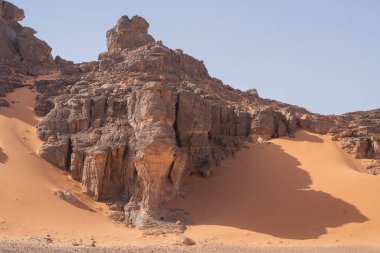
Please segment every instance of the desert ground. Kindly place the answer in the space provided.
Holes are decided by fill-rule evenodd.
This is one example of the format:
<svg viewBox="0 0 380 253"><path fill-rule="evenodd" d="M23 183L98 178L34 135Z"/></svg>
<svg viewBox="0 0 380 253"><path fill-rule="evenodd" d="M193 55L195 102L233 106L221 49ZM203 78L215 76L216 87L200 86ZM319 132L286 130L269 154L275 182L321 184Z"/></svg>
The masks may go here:
<svg viewBox="0 0 380 253"><path fill-rule="evenodd" d="M194 246L175 246L176 235L145 236L140 230L121 226L110 221L107 216L107 205L93 201L82 192L80 184L70 178L68 174L54 167L36 155L40 143L36 135L35 126L39 119L33 112L35 93L25 86L6 96L12 106L0 109L0 252L72 252L73 248L79 252L121 252L126 249L135 252L303 252L376 252L380 244L380 204L378 200L380 189L380 178L367 173L361 163L343 152L329 137L300 131L293 137L281 138L262 143L248 141L242 150L226 160L216 169L211 177L206 179L194 175L186 182L184 195L167 204L171 208L181 208L189 211L193 221L184 234L197 242ZM78 200L74 203L65 201L53 194L56 189L72 193Z"/></svg>

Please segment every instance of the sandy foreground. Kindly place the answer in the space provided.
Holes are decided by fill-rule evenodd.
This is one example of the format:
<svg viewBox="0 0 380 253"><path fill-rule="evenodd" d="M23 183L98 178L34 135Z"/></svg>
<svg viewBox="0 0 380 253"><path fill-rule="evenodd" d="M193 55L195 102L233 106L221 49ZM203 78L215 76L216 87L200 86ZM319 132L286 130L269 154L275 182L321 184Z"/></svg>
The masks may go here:
<svg viewBox="0 0 380 253"><path fill-rule="evenodd" d="M223 162L211 178L205 179L192 175L185 186L186 194L169 203L168 207L188 210L194 222L184 234L198 243L192 247L175 246L176 235L144 236L141 231L112 223L107 217L107 208L104 204L95 202L81 192L80 184L72 180L68 174L58 169L36 156L40 143L36 137L35 126L39 119L33 112L35 93L27 88L20 88L6 97L11 103L11 108L0 108L0 252L73 252L126 252L306 252L380 252L380 191L380 178L366 173L360 162L343 153L329 137L299 131L294 138L283 138L264 143L246 143L241 152ZM70 192L79 200L75 205L61 199L53 193L57 189Z"/></svg>

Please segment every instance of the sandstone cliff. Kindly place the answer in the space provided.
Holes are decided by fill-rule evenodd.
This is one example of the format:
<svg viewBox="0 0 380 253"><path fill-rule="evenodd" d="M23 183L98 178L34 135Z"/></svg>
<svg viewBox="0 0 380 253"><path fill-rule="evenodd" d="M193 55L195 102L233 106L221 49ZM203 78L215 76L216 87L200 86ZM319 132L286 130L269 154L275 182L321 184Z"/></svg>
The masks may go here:
<svg viewBox="0 0 380 253"><path fill-rule="evenodd" d="M47 115L38 126L39 138L45 141L39 153L41 157L49 161L62 169L70 171L73 178L81 182L86 192L97 200L108 201L119 201L128 203L124 209L127 223L139 225L147 220L141 217L159 214L163 204L180 193L183 180L192 172L208 177L224 157L238 151L241 142L248 139L252 132L264 139L292 134L297 126L294 109L284 105L277 108L265 104L254 91L243 92L227 87L220 81L209 76L204 64L179 50L172 50L157 42L147 33L148 23L141 17L129 18L125 16L120 19L115 27L107 33L108 52L102 53L99 57L99 61L82 64L78 66L80 73L76 75L68 75L60 81L41 81L37 83L38 98L35 110L38 115Z"/></svg>
<svg viewBox="0 0 380 253"><path fill-rule="evenodd" d="M182 213L164 211L163 204L181 193L181 187L186 177L194 173L208 178L223 159L238 152L243 141L261 141L293 134L298 128L313 132L332 135L341 147L358 158L370 158L369 168L375 175L380 169L380 115L379 110L352 113L336 116L317 115L299 107L261 98L255 89L244 92L223 84L220 80L210 77L202 61L197 60L178 49L174 50L168 48L148 34L149 23L142 18L123 16L106 35L108 51L100 54L98 61L76 64L58 57L53 62L50 47L34 36L34 30L17 24L25 17L22 10L5 1L0 1L0 52L3 83L0 87L0 96L21 85L21 74L37 74L43 70L60 69L62 76L59 80L42 80L36 82L37 102L34 109L37 115L46 116L37 126L39 139L45 141L38 155L56 166L71 173L72 178L81 182L84 190L96 200L113 203L114 218L127 224L150 228L154 224L165 225L169 231L183 229L183 225L167 222L185 218Z"/></svg>
<svg viewBox="0 0 380 253"><path fill-rule="evenodd" d="M206 177L210 176L221 160L239 150L241 142L252 139L265 140L292 134L299 128L324 134L331 133L342 137L341 143L349 142L354 144L341 144L344 148L356 153L358 157L376 157L379 144L368 144L377 137L369 137L374 131L364 133L356 130L366 124L350 115L334 116L324 116L313 114L302 108L260 98L255 89L244 92L236 90L209 76L204 64L179 50L172 50L157 42L147 33L149 25L143 18L123 16L114 28L107 32L107 52L101 54L98 61L78 65L80 73L76 75L69 75L59 81L42 81L37 83L38 99L35 110L40 115L47 115L38 126L39 137L45 141L39 155L64 170L70 171L74 179L80 181L88 194L101 201L119 201L128 204L123 208L126 224L143 226L162 215L162 204L180 194L183 180L193 172ZM367 124L367 128L378 123L374 121ZM367 145L373 145L373 151L369 151ZM347 136L343 136L347 131L351 131Z"/></svg>

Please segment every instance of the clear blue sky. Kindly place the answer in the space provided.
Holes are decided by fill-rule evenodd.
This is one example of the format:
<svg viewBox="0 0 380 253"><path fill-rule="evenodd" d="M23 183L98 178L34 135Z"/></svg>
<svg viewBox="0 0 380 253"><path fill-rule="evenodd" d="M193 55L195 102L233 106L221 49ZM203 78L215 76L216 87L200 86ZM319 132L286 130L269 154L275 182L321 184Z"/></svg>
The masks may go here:
<svg viewBox="0 0 380 253"><path fill-rule="evenodd" d="M100 52L105 51L105 34L122 15L132 16L137 14L146 18L150 24L150 34L157 40L162 40L169 48L181 48L187 53L205 62L210 74L241 90L256 88L262 97L274 99L305 107L314 112L329 114L336 114L350 111L380 108L380 0L204 0L181 1L177 0L102 0L66 0L62 1L42 0L9 0L25 10L26 18L22 24L35 28L38 32L37 36L46 41L53 49L53 53L76 62L95 60Z"/></svg>

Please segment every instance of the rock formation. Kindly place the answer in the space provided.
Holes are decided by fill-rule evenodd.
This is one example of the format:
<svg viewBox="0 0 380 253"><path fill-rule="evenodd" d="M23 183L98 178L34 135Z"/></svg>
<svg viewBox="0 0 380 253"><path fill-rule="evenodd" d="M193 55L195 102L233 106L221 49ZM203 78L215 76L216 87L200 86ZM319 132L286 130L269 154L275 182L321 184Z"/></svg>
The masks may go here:
<svg viewBox="0 0 380 253"><path fill-rule="evenodd" d="M45 65L52 64L53 60L51 54L51 48L43 41L34 36L36 32L34 29L21 26L18 22L24 20L24 11L11 3L4 1L0 1L0 57L1 61L8 61L13 62L19 65L25 64L25 68L28 68L32 70L35 65Z"/></svg>
<svg viewBox="0 0 380 253"><path fill-rule="evenodd" d="M0 97L5 97L6 93L8 93L14 90L14 88L17 88L22 86L22 82L20 74L11 67L9 67L5 64L0 62Z"/></svg>
<svg viewBox="0 0 380 253"><path fill-rule="evenodd" d="M120 201L128 203L124 209L127 223L138 225L145 224L149 215L162 214L162 205L180 193L182 182L191 173L197 173L203 176L209 176L222 159L238 150L241 142L249 137L252 131L267 139L294 133L296 126L296 117L291 110L278 110L268 106L261 106L251 110L253 104L260 104L261 100L255 92L244 93L227 87L220 81L209 76L203 63L185 54L180 50L172 50L157 42L147 33L148 23L141 17L129 18L125 16L120 19L115 27L107 33L108 52L102 53L97 61L78 65L80 73L68 76L58 81L39 81L36 85L38 93L35 110L38 115L47 115L38 126L38 137L45 142L38 155L62 169L70 171L73 178L81 182L85 191L97 200L108 201Z"/></svg>
<svg viewBox="0 0 380 253"><path fill-rule="evenodd" d="M125 15L117 22L116 26L107 32L107 52L101 53L98 61L76 64L58 57L52 60L50 46L33 36L36 32L17 23L24 18L24 11L5 1L0 1L0 71L0 96L22 85L20 76L54 68L61 69L62 79L37 81L35 87L37 92L35 113L45 118L37 125L38 137L45 142L39 152L40 156L58 167L71 173L72 178L81 182L84 190L96 200L109 202L114 209L112 216L124 223L151 229L154 224L159 224L166 231L180 231L187 217L182 212L165 210L163 204L181 193L182 182L191 174L198 174L204 177L210 176L224 158L238 152L243 141L265 140L294 134L297 129L305 129L312 132L332 135L342 148L356 157L373 159L368 168L374 173L380 172L380 111L359 112L335 116L325 116L312 113L300 107L260 98L255 88L244 92L223 84L220 80L210 77L202 61L197 60L178 49L174 50L168 48L148 34L149 25L143 18L136 16L130 19Z"/></svg>
<svg viewBox="0 0 380 253"><path fill-rule="evenodd" d="M47 115L38 125L38 137L45 142L38 155L60 168L69 171L73 178L81 182L85 191L97 200L126 203L122 220L118 209L117 217L128 224L143 226L157 222L160 218L171 219L163 213L163 204L180 193L182 182L193 172L205 177L210 176L221 160L239 150L241 142L252 138L264 141L269 139L293 134L299 127L317 133L334 134L345 150L355 153L358 158L379 158L379 136L357 131L367 123L367 128L378 124L380 116L376 114L373 121L367 122L362 115L323 116L311 113L302 108L260 98L255 89L244 92L236 90L209 76L204 64L179 50L171 50L147 34L148 24L143 18L123 16L114 28L107 32L107 52L101 54L98 61L77 65L78 73L67 75L59 81L39 81L36 85L38 93L35 110L38 115ZM369 133L376 133L373 128Z"/></svg>
<svg viewBox="0 0 380 253"><path fill-rule="evenodd" d="M333 136L333 139L339 142L339 146L356 158L361 159L365 158L378 160L380 157L379 151L380 129L380 109L364 112L363 111L350 113L339 115L326 116L318 115L307 115L300 120L301 127L310 131L323 134L329 134Z"/></svg>
<svg viewBox="0 0 380 253"><path fill-rule="evenodd" d="M126 49L134 49L142 46L154 41L153 37L148 34L149 25L147 21L139 16L135 16L131 19L127 16L122 16L118 21L115 27L109 30L106 35L107 39L107 45L108 51L118 51Z"/></svg>
<svg viewBox="0 0 380 253"><path fill-rule="evenodd" d="M13 89L22 86L22 82L20 74L27 75L35 75L47 72L55 67L51 53L52 49L43 41L34 36L36 32L34 29L20 25L19 22L25 18L24 11L11 3L6 1L0 0L0 96L3 96L7 93L13 91Z"/></svg>

